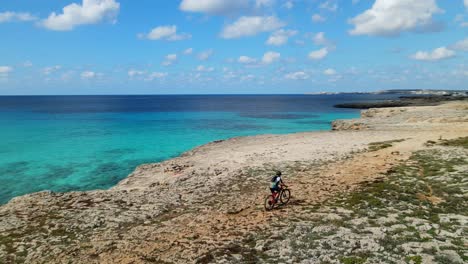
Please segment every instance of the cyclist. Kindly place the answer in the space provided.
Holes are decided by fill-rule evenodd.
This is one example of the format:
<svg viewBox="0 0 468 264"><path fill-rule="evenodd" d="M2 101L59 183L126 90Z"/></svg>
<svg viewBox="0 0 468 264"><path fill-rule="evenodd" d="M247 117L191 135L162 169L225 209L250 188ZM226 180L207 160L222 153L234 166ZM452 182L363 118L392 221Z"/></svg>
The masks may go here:
<svg viewBox="0 0 468 264"><path fill-rule="evenodd" d="M270 189L272 193L273 199L274 199L276 203L278 199L278 197L277 197L282 187L285 186L285 185L282 180L281 175L282 175L281 171L276 171L275 176L273 176L271 180Z"/></svg>

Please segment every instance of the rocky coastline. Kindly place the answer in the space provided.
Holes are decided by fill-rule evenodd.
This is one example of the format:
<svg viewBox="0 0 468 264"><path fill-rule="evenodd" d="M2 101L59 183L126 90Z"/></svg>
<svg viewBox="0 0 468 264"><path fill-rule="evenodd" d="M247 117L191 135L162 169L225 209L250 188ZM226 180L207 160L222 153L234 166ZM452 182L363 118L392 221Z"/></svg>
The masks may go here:
<svg viewBox="0 0 468 264"><path fill-rule="evenodd" d="M377 108L399 107L420 106L433 106L438 105L442 103L453 101L457 101L468 100L468 92L460 91L456 93L435 94L409 95L401 96L396 100L389 100L368 102L364 102L344 103L335 105L335 107L340 108L364 109Z"/></svg>
<svg viewBox="0 0 468 264"><path fill-rule="evenodd" d="M233 138L215 142L193 149L174 159L158 163L141 165L130 175L110 190L62 193L42 192L18 197L0 207L0 263L277 263L465 263L468 257L466 183L468 172L468 101L462 100L428 106L370 109L363 111L360 119L334 121L332 131ZM268 213L263 210L262 200L268 193L268 181L273 170L281 170L294 195L290 204Z"/></svg>

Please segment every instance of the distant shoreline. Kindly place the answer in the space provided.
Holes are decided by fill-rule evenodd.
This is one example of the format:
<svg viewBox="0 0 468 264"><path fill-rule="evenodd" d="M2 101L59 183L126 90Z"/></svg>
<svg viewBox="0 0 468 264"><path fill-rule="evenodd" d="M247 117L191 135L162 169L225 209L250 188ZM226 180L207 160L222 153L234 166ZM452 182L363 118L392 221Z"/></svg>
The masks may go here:
<svg viewBox="0 0 468 264"><path fill-rule="evenodd" d="M454 95L450 94L446 95L416 95L400 96L398 100L388 100L372 102L364 102L344 103L335 105L336 108L365 109L376 108L401 107L418 106L434 106L439 105L446 102L455 101L459 101L468 100L468 92L466 92L466 95L462 94L462 93Z"/></svg>

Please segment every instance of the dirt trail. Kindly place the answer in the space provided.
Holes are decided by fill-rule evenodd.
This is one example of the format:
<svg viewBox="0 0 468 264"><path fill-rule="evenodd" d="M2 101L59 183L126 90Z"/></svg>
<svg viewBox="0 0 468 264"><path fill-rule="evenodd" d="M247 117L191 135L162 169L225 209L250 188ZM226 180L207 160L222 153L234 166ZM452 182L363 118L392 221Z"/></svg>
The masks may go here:
<svg viewBox="0 0 468 264"><path fill-rule="evenodd" d="M249 235L269 228L270 223L280 217L284 219L300 217L304 212L304 208L319 204L339 193L350 192L364 184L382 179L389 169L401 162L406 161L414 150L421 149L423 140L407 139L390 147L375 151L355 154L352 158L341 161L328 163L312 171L299 172L287 180L293 193L293 197L289 205L275 209L271 212L264 211L262 203L267 192L260 193L248 192L235 195L237 209L230 213L219 212L216 207L198 208L196 212L183 214L168 221L157 230L158 235L156 239L163 243L149 243L141 245L140 250L142 254L147 256L157 252L157 260L168 261L173 261L176 255L182 262L197 259L202 262L211 260L210 252L222 248L228 249L230 245L245 238ZM113 256L112 260L121 258Z"/></svg>

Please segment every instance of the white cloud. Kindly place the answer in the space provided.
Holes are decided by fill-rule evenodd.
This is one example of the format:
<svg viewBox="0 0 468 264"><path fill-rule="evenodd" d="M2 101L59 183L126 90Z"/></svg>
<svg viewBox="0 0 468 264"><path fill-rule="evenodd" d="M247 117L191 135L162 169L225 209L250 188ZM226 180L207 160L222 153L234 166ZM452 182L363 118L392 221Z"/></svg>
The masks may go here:
<svg viewBox="0 0 468 264"><path fill-rule="evenodd" d="M114 22L120 9L120 4L114 0L83 0L81 5L79 4L73 3L64 7L62 14L51 13L48 18L43 20L41 24L45 27L51 30L66 31L74 29L76 26L88 24L95 24L107 19L108 19Z"/></svg>
<svg viewBox="0 0 468 264"><path fill-rule="evenodd" d="M281 56L280 53L274 52L268 51L270 52L266 52L263 56L262 61L264 64L270 64L274 62L279 60Z"/></svg>
<svg viewBox="0 0 468 264"><path fill-rule="evenodd" d="M8 81L10 73L13 72L13 68L10 66L0 66L0 82L7 81Z"/></svg>
<svg viewBox="0 0 468 264"><path fill-rule="evenodd" d="M326 57L328 54L329 53L327 48L323 48L318 50L310 52L308 56L310 58L308 59L316 60L320 60Z"/></svg>
<svg viewBox="0 0 468 264"><path fill-rule="evenodd" d="M177 54L169 54L165 57L165 61L163 61L162 65L164 66L168 66L173 64L173 63L177 61Z"/></svg>
<svg viewBox="0 0 468 264"><path fill-rule="evenodd" d="M229 25L225 26L221 34L221 37L227 39L231 39L256 35L263 32L270 32L285 26L286 24L274 16L243 16L233 23Z"/></svg>
<svg viewBox="0 0 468 264"><path fill-rule="evenodd" d="M322 72L326 75L335 75L337 73L336 70L329 68L323 71L325 72Z"/></svg>
<svg viewBox="0 0 468 264"><path fill-rule="evenodd" d="M56 66L52 66L46 67L42 69L42 73L45 75L49 75L61 69L62 67L59 65L54 65Z"/></svg>
<svg viewBox="0 0 468 264"><path fill-rule="evenodd" d="M150 74L149 74L147 78L144 80L149 81L153 81L155 79L160 79L164 78L168 76L168 73L164 72L154 72Z"/></svg>
<svg viewBox="0 0 468 264"><path fill-rule="evenodd" d="M435 0L376 0L371 9L367 10L363 13L350 20L350 24L354 24L355 28L350 31L350 35L365 35L388 36L394 36L406 31L413 31L427 28L435 24L432 20L433 15L442 11L437 5Z"/></svg>
<svg viewBox="0 0 468 264"><path fill-rule="evenodd" d="M256 78L255 77L255 76L251 74L246 75L242 76L241 77L241 81L250 81Z"/></svg>
<svg viewBox="0 0 468 264"><path fill-rule="evenodd" d="M453 49L464 51L468 51L468 38L464 38L466 39L459 41L452 46ZM468 0L465 0L467 1L468 1Z"/></svg>
<svg viewBox="0 0 468 264"><path fill-rule="evenodd" d="M127 73L130 78L132 78L144 75L146 72L147 71L143 71L131 69L131 71L130 69Z"/></svg>
<svg viewBox="0 0 468 264"><path fill-rule="evenodd" d="M275 52L270 51L265 53L261 59L261 60L254 58L246 56L240 56L237 60L238 63L244 64L249 66L250 67L258 67L262 65L267 65L275 62L279 60L282 54Z"/></svg>
<svg viewBox="0 0 468 264"><path fill-rule="evenodd" d="M185 50L184 50L183 54L188 55L192 54L193 52L193 48L189 48Z"/></svg>
<svg viewBox="0 0 468 264"><path fill-rule="evenodd" d="M310 76L306 73L302 71L297 71L299 72L295 72L289 73L284 76L286 79L297 80L305 80L309 78Z"/></svg>
<svg viewBox="0 0 468 264"><path fill-rule="evenodd" d="M314 23L319 23L327 21L325 20L327 19L319 14L313 14L311 18Z"/></svg>
<svg viewBox="0 0 468 264"><path fill-rule="evenodd" d="M0 75L6 75L12 72L13 70L13 68L9 66L0 66Z"/></svg>
<svg viewBox="0 0 468 264"><path fill-rule="evenodd" d="M287 30L281 29L272 33L266 42L266 44L270 45L279 46L286 44L288 41L289 37L291 37L297 34L298 32L295 30Z"/></svg>
<svg viewBox="0 0 468 264"><path fill-rule="evenodd" d="M218 15L223 14L227 14L235 12L249 7L249 0L183 0L179 6L180 10L188 12L194 12L212 14Z"/></svg>
<svg viewBox="0 0 468 264"><path fill-rule="evenodd" d="M82 72L80 76L81 76L82 79L92 79L98 76L98 74L92 71L85 71L83 72Z"/></svg>
<svg viewBox="0 0 468 264"><path fill-rule="evenodd" d="M427 61L437 61L450 58L455 56L456 55L455 51L449 49L445 47L441 47L429 52L423 51L419 51L410 57L416 60Z"/></svg>
<svg viewBox="0 0 468 264"><path fill-rule="evenodd" d="M208 60L213 54L214 53L213 49L208 49L210 50L203 51L201 52L197 55L198 59L204 61L204 60Z"/></svg>
<svg viewBox="0 0 468 264"><path fill-rule="evenodd" d="M171 26L159 26L153 29L147 34L139 34L138 36L141 38L145 38L151 40L157 40L176 41L190 39L191 35L187 33L183 33L177 34L177 26L173 25L169 25Z"/></svg>
<svg viewBox="0 0 468 264"><path fill-rule="evenodd" d="M173 61L177 59L177 54L170 54L166 56L166 59L169 60Z"/></svg>
<svg viewBox="0 0 468 264"><path fill-rule="evenodd" d="M467 9L468 7L468 0L464 0L464 4Z"/></svg>
<svg viewBox="0 0 468 264"><path fill-rule="evenodd" d="M199 65L196 69L197 71L202 72L213 72L215 70L214 67L206 67L203 65Z"/></svg>
<svg viewBox="0 0 468 264"><path fill-rule="evenodd" d="M315 34L313 38L313 42L317 45L322 45L326 46L330 45L330 42L327 38L326 40L325 34L324 32L320 32L316 34Z"/></svg>
<svg viewBox="0 0 468 264"><path fill-rule="evenodd" d="M246 56L240 56L237 61L240 63L245 64L253 64L257 63L257 59Z"/></svg>
<svg viewBox="0 0 468 264"><path fill-rule="evenodd" d="M36 19L38 18L29 13L23 12L15 12L8 11L4 12L0 12L0 23L15 22L22 22L38 20Z"/></svg>
<svg viewBox="0 0 468 264"><path fill-rule="evenodd" d="M319 8L327 10L332 12L336 12L338 8L338 4L335 1L331 0L327 0L319 5Z"/></svg>

